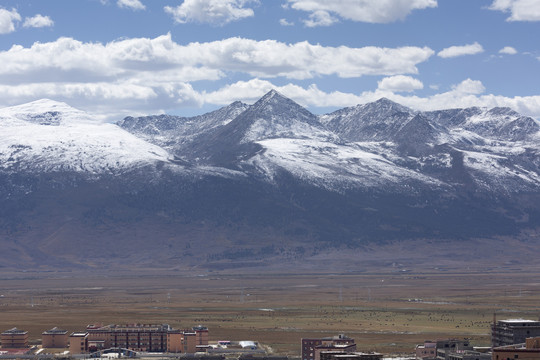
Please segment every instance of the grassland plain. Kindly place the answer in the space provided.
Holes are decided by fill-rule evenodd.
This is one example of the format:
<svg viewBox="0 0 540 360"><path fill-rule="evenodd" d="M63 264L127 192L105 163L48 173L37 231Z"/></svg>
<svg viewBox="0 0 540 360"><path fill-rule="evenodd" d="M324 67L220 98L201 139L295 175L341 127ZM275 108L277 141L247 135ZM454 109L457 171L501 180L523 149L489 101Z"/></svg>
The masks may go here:
<svg viewBox="0 0 540 360"><path fill-rule="evenodd" d="M210 340L255 340L268 345L275 353L299 356L301 338L328 336L344 333L356 339L359 350L389 353L413 353L414 345L427 339L454 338L469 338L477 345L489 345L489 328L495 312L498 319L522 317L537 319L540 314L540 284L538 272L528 272L521 269L491 269L487 271L443 271L436 269L421 272L405 271L394 268L385 272L276 274L192 272L188 275L178 271L150 271L138 274L129 273L39 272L3 272L0 276L0 330L15 327L28 330L32 342L38 343L43 331L56 326L72 331L82 331L88 323L168 323L175 328L188 328L200 324L210 328Z"/></svg>

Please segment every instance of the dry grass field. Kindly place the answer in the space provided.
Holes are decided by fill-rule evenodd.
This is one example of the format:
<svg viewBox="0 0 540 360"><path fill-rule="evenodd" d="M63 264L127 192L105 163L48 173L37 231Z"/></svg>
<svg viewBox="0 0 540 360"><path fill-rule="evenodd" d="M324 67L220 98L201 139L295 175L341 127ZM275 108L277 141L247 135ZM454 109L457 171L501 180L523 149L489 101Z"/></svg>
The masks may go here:
<svg viewBox="0 0 540 360"><path fill-rule="evenodd" d="M489 345L489 328L495 312L498 319L523 317L537 319L540 314L540 282L538 274L515 270L480 272L439 271L435 269L422 273L393 271L338 274L244 274L204 272L189 274L178 271L148 272L142 275L95 273L47 272L1 273L0 278L0 331L16 326L29 331L31 341L38 343L42 332L56 326L72 331L84 329L89 323L167 323L176 328L188 328L200 324L210 328L210 340L254 340L266 344L279 354L300 355L300 338L328 336L344 333L356 339L359 351L378 351L395 354L413 353L414 345L427 339L458 338L472 338L475 345Z"/></svg>

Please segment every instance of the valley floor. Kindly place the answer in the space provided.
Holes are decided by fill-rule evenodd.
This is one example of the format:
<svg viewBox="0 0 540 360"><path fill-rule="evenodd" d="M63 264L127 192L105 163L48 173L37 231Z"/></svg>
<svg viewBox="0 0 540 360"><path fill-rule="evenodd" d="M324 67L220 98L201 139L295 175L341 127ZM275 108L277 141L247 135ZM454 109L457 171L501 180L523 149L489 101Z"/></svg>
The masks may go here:
<svg viewBox="0 0 540 360"><path fill-rule="evenodd" d="M58 272L0 272L0 331L16 327L29 331L30 341L38 344L42 332L56 326L70 331L81 331L91 323L167 323L176 328L190 328L197 325L208 326L211 340L254 340L270 346L276 354L299 355L301 338L329 336L343 333L355 339L360 351L378 351L386 354L413 353L415 345L429 339L471 338L473 345L490 345L490 325L494 319L523 318L537 319L539 315L540 287L537 270L509 266L482 271L467 269L434 269L421 271L401 269L398 263L384 269L373 269L359 273L331 273L259 274L251 272L229 273L200 270L182 271L96 273Z"/></svg>

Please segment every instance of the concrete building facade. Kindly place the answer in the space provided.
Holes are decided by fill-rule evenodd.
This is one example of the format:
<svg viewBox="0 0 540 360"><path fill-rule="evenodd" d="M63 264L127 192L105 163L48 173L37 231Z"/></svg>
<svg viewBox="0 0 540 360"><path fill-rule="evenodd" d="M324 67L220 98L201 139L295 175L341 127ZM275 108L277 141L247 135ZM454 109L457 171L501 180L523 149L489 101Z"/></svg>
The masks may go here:
<svg viewBox="0 0 540 360"><path fill-rule="evenodd" d="M329 351L330 352L322 352L320 355L320 360L382 360L383 355L379 353L373 353L353 352L345 353Z"/></svg>
<svg viewBox="0 0 540 360"><path fill-rule="evenodd" d="M348 337L342 334L333 337L317 338L307 338L301 340L301 352L302 356L301 360L319 360L320 355L321 351L328 351L337 350L341 352L352 351L356 351L356 347L354 339ZM354 345L354 347L350 347L349 345Z"/></svg>
<svg viewBox="0 0 540 360"><path fill-rule="evenodd" d="M452 352L448 354L448 359L451 360L491 360L491 354L487 353L482 353L477 351L469 350L466 350L462 351Z"/></svg>
<svg viewBox="0 0 540 360"><path fill-rule="evenodd" d="M473 349L472 345L471 345L469 340L463 339L465 340L453 339L446 340L438 340L436 343L436 358L439 360L449 360L450 354L454 353L461 352L468 350L472 351Z"/></svg>
<svg viewBox="0 0 540 360"><path fill-rule="evenodd" d="M527 338L525 343L511 345L500 347L493 348L492 353L492 360L540 360L540 337L535 337L531 338Z"/></svg>
<svg viewBox="0 0 540 360"><path fill-rule="evenodd" d="M417 345L415 351L416 355L416 359L419 360L435 359L437 356L436 352L437 350L437 342L428 340L426 341L425 341L423 345Z"/></svg>
<svg viewBox="0 0 540 360"><path fill-rule="evenodd" d="M42 333L42 348L67 348L69 341L69 336L67 330L60 329L55 327Z"/></svg>
<svg viewBox="0 0 540 360"><path fill-rule="evenodd" d="M525 343L527 338L536 337L540 337L540 321L529 320L525 319L510 319L506 320L500 320L492 324L492 347L496 347L509 346L515 344Z"/></svg>
<svg viewBox="0 0 540 360"><path fill-rule="evenodd" d="M0 334L0 341L3 349L9 348L13 349L28 348L28 332L15 327L5 331Z"/></svg>
<svg viewBox="0 0 540 360"><path fill-rule="evenodd" d="M88 335L86 352L93 352L109 348L123 348L135 351L148 352L166 352L189 353L195 353L198 346L208 346L208 328L200 326L194 328L190 330L179 330L171 328L168 324L150 324L100 325L88 325L86 331Z"/></svg>
<svg viewBox="0 0 540 360"><path fill-rule="evenodd" d="M70 354L82 354L88 352L88 335L90 335L86 332L82 332L78 333L72 333L69 337L69 348Z"/></svg>

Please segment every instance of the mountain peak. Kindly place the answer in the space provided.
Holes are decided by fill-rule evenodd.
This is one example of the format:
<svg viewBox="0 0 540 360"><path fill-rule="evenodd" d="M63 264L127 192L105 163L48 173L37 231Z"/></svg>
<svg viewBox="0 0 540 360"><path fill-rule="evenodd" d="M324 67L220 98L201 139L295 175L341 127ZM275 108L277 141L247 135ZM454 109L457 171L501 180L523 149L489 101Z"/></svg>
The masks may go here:
<svg viewBox="0 0 540 360"><path fill-rule="evenodd" d="M272 89L266 93L263 97L264 98L268 98L266 97L270 98L274 96L284 96L280 94L277 90L273 89Z"/></svg>
<svg viewBox="0 0 540 360"><path fill-rule="evenodd" d="M255 105L259 103L267 103L271 102L273 103L290 102L294 102L294 101L287 97L283 95L274 89L273 89L268 92L262 97L253 105Z"/></svg>
<svg viewBox="0 0 540 360"><path fill-rule="evenodd" d="M95 119L87 113L71 106L65 103L49 99L41 99L32 102L0 109L0 117L7 118L12 118L42 125L59 125L67 121L95 121Z"/></svg>
<svg viewBox="0 0 540 360"><path fill-rule="evenodd" d="M385 97L383 97L378 100L374 102L366 104L365 106L374 106L381 109L388 110L397 111L408 112L412 111L410 109L404 106Z"/></svg>

